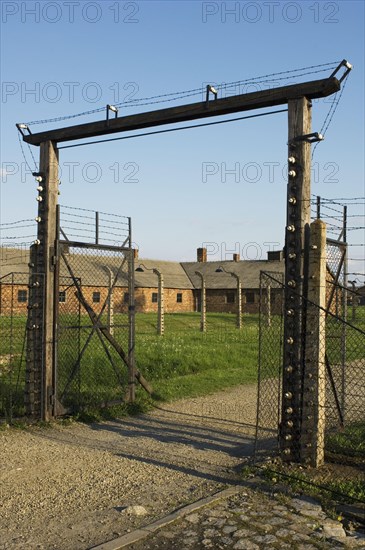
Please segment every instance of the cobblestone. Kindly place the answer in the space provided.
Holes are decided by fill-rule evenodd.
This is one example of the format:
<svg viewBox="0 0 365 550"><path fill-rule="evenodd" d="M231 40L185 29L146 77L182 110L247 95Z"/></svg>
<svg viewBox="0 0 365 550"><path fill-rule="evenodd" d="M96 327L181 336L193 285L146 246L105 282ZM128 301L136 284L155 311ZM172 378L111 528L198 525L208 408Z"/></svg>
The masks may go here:
<svg viewBox="0 0 365 550"><path fill-rule="evenodd" d="M365 540L361 534L345 531L341 523L327 517L318 503L299 498L292 499L278 495L270 495L255 489L245 490L201 508L152 534L146 538L127 547L131 550L158 550L163 547L164 531L169 530L169 550L183 550L187 548L216 550L220 549L247 550L287 549L296 550L326 550L347 549L365 550ZM312 516L313 511L317 512L316 522ZM286 515L286 520L281 516Z"/></svg>

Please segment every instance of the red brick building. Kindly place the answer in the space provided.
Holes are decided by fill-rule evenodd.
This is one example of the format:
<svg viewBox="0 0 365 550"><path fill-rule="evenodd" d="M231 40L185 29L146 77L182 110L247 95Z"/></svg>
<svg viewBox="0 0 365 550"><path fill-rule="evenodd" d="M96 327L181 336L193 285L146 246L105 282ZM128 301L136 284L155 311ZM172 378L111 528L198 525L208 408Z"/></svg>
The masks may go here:
<svg viewBox="0 0 365 550"><path fill-rule="evenodd" d="M260 270L284 273L284 264L281 252L269 254L268 260L250 261L241 261L236 253L231 261L207 261L206 249L198 249L197 262L176 262L135 258L135 269L142 265L143 272L135 271L135 296L136 312L150 312L157 311L158 303L158 277L153 270L157 270L163 276L164 290L164 309L166 313L187 312L199 311L201 298L201 278L195 274L198 270L204 277L206 288L206 302L207 312L220 312L233 313L237 311L237 280L227 272L234 272L241 280L243 312L258 313L259 301ZM129 296L128 291L128 277L125 266L120 270L120 258L90 254L71 253L67 257L74 273L79 279L85 297L95 311L99 311L107 298L110 280L117 277L113 292L114 313L127 312ZM28 302L28 272L29 252L25 250L2 248L1 252L0 277L0 314L7 314L11 311L18 313L26 313ZM79 302L76 296L76 289L66 265L61 263L59 302L61 311L75 313L79 310ZM272 307L275 308L275 294L272 294ZM224 268L220 273L216 270L220 268Z"/></svg>

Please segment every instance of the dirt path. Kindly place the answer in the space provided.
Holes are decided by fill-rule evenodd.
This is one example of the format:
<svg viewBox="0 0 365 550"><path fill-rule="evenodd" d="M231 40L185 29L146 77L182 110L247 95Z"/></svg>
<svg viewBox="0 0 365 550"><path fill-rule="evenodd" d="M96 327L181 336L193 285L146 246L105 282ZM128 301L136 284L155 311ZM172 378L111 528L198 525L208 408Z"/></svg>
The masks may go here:
<svg viewBox="0 0 365 550"><path fill-rule="evenodd" d="M65 550L85 549L113 538L160 517L182 505L196 500L237 480L237 470L243 458L252 453L256 406L256 386L241 386L206 397L181 400L172 404L164 405L150 414L91 425L76 424L66 427L38 428L0 433L0 476L1 492L0 515L0 549L35 548ZM149 514L141 517L130 514L126 508L133 505L143 505Z"/></svg>

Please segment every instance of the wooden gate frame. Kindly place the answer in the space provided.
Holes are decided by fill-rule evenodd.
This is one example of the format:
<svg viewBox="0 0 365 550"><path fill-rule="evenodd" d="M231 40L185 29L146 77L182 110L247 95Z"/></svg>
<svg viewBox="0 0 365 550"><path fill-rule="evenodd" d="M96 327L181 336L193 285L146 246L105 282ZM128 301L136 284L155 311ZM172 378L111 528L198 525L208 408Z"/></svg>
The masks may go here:
<svg viewBox="0 0 365 550"><path fill-rule="evenodd" d="M45 346L38 351L39 368L43 369L42 379L43 397L39 414L42 419L48 420L54 416L52 401L54 394L53 376L55 324L54 311L54 266L57 258L54 252L54 245L56 238L56 212L58 193L58 143L176 123L282 105L288 105L288 138L289 179L287 194L287 220L286 224L285 265L286 294L285 301L285 325L283 394L290 396L290 406L285 405L282 412L284 421L281 436L283 459L300 461L304 458L297 451L301 437L301 411L303 342L299 336L302 332L303 323L301 295L303 291L305 235L310 222L311 143L322 138L311 131L311 114L312 100L329 96L339 91L343 80L352 68L344 59L328 78L220 99L209 100L209 91L206 101L116 118L26 135L22 132L23 125L17 125L26 143L40 146L40 156L39 173L34 174L40 183L39 190L39 217L37 244L39 252L36 271L44 274L44 293L46 297L44 308L44 324ZM345 71L339 79L335 76L342 67ZM288 316L287 311L295 311L295 318ZM295 294L290 291L294 286L298 290ZM288 415L287 410L293 410L294 414Z"/></svg>

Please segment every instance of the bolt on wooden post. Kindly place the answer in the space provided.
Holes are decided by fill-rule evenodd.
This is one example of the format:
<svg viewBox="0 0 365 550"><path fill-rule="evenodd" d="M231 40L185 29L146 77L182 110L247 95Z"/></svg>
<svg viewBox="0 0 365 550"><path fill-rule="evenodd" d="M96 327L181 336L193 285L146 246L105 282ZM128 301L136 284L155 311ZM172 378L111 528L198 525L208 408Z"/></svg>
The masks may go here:
<svg viewBox="0 0 365 550"><path fill-rule="evenodd" d="M304 97L288 101L288 175L287 198L287 213L285 247L285 286L284 309L284 344L282 397L282 414L280 430L280 447L283 460L300 462L301 415L303 359L303 307L304 253L306 233L309 227L310 215L311 144L302 137L311 133L311 101Z"/></svg>
<svg viewBox="0 0 365 550"><path fill-rule="evenodd" d="M57 208L59 183L58 176L58 152L56 144L50 141L40 143L40 154L38 190L38 224L37 239L31 250L29 287L31 288L28 319L27 367L29 376L26 384L25 395L27 410L32 416L46 421L54 416L55 397L54 392L54 360L55 312L54 295L55 273L55 251Z"/></svg>
<svg viewBox="0 0 365 550"><path fill-rule="evenodd" d="M302 436L301 441L301 461L314 467L322 465L324 461L325 413L325 383L326 379L325 362L325 356L326 346L325 342L326 296L326 224L320 220L315 220L310 227L309 255L308 264L308 282L306 316L305 352L303 386Z"/></svg>

